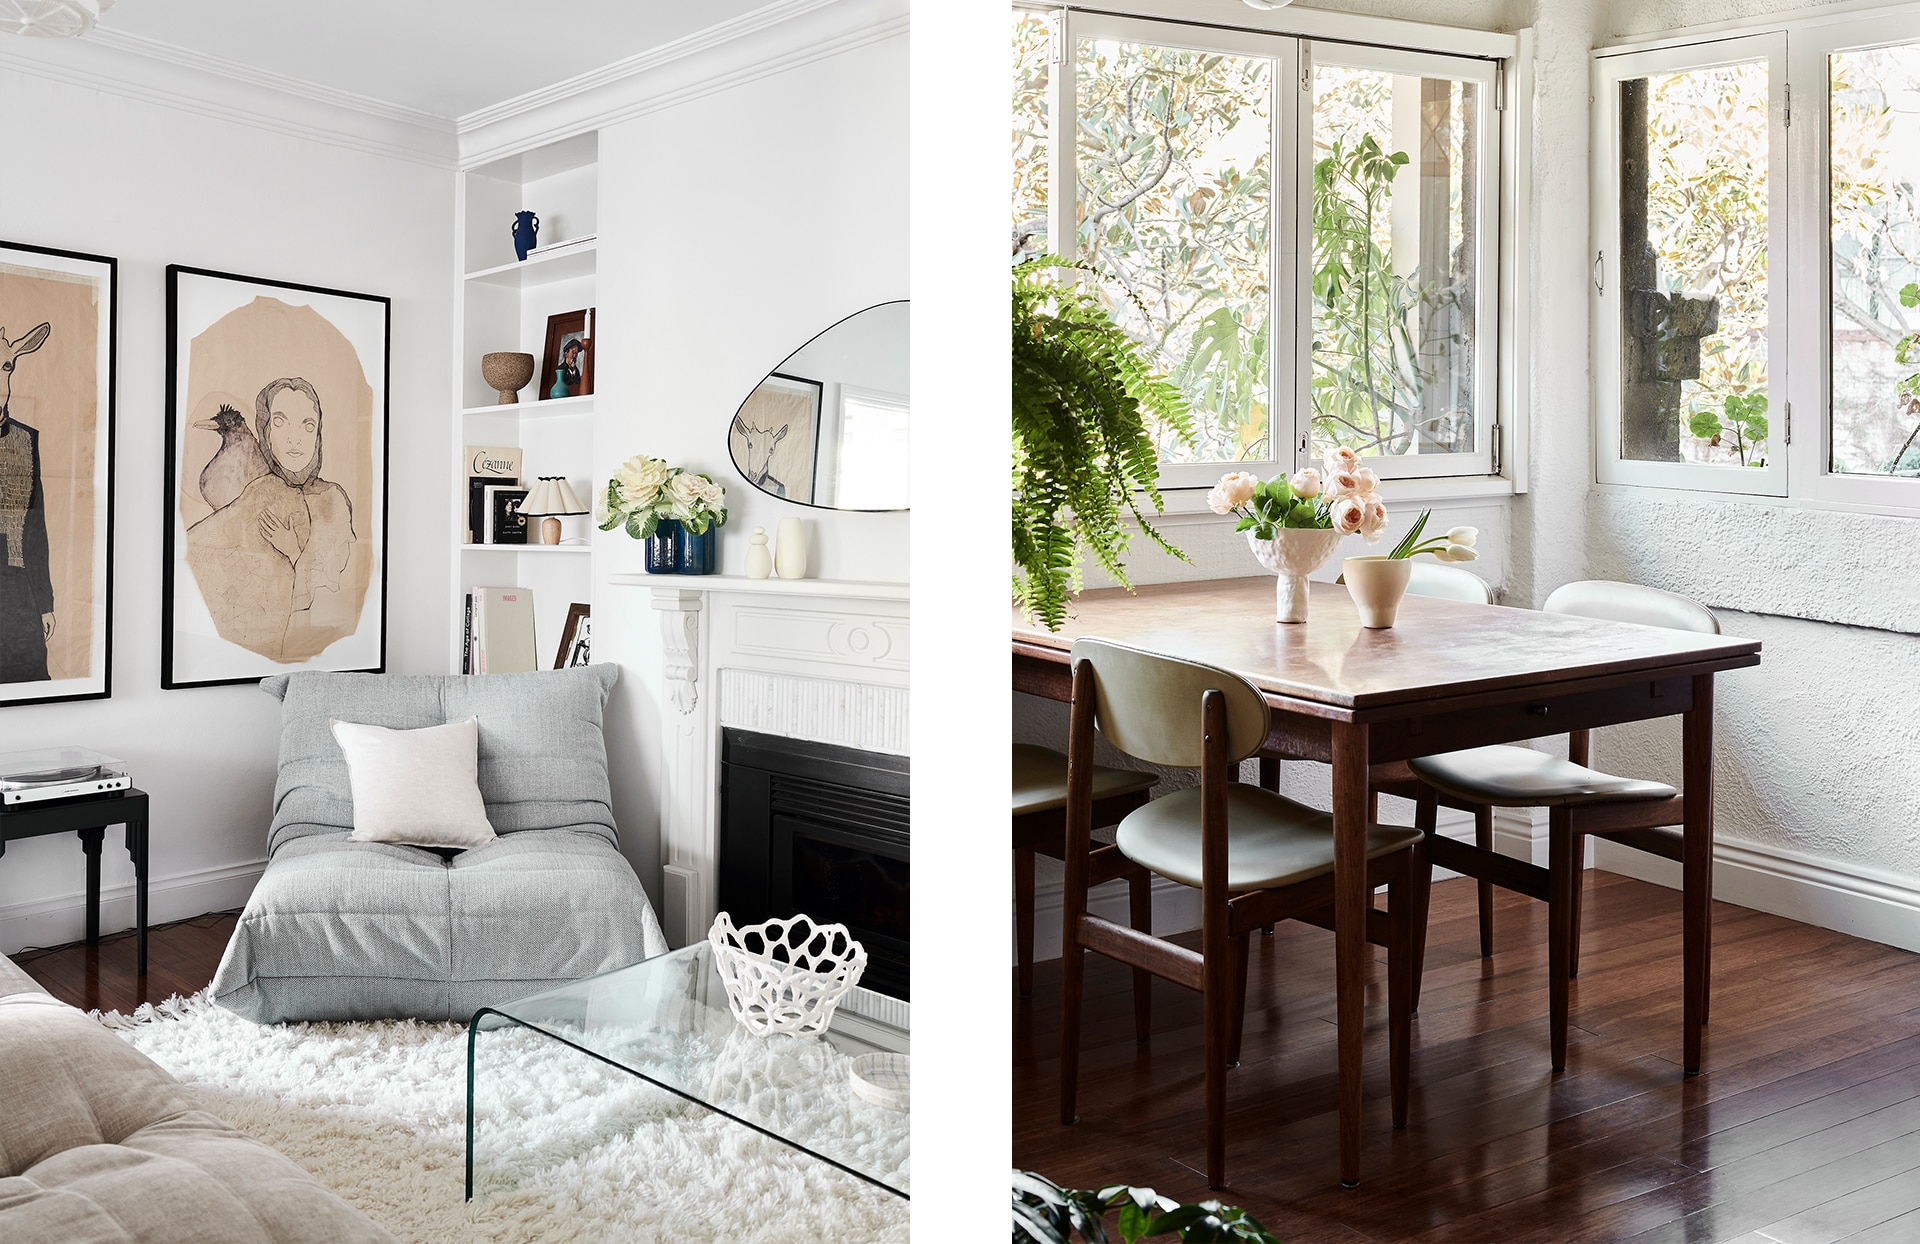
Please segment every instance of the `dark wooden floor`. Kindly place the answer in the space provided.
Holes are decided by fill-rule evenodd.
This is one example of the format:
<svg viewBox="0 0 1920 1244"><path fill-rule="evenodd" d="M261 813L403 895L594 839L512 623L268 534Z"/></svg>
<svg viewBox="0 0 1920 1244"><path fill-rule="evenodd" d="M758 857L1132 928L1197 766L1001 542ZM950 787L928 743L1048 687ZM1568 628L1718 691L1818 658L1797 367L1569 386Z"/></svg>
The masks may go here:
<svg viewBox="0 0 1920 1244"><path fill-rule="evenodd" d="M1090 955L1078 1125L1057 1122L1058 960L1039 965L1034 997L1015 1001L1013 1163L1074 1187L1140 1183L1189 1202L1212 1196L1244 1206L1289 1244L1329 1241L1737 1241L1741 1244L1920 1241L1920 956L1726 904L1716 904L1711 1018L1700 1077L1681 1075L1681 928L1678 893L1606 873L1591 872L1567 1070L1553 1076L1548 1061L1544 906L1496 889L1495 957L1479 957L1471 881L1435 885L1423 1001L1415 1021L1410 1127L1394 1133L1387 1115L1384 958L1376 964L1368 999L1366 1129L1360 1187L1337 1186L1331 934L1293 922L1255 943L1243 1064L1229 1075L1228 1191L1212 1194L1205 1185L1199 997L1156 981L1152 1043L1133 1041L1128 971Z"/></svg>
<svg viewBox="0 0 1920 1244"><path fill-rule="evenodd" d="M136 977L136 938L131 930L104 936L96 948L82 942L49 949L25 951L9 957L39 984L61 1000L84 1009L131 1011L145 1001L159 1002L176 993L186 997L210 983L237 920L237 913L215 913L149 929L149 972L145 978Z"/></svg>

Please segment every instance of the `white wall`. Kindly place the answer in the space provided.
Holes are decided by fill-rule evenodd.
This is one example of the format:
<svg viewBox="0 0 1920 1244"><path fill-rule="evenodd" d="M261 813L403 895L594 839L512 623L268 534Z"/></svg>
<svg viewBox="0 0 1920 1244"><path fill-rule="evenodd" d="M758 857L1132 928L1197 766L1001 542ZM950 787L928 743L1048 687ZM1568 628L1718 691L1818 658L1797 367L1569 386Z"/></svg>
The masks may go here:
<svg viewBox="0 0 1920 1244"><path fill-rule="evenodd" d="M837 513L796 505L756 492L734 470L726 443L731 416L768 371L820 330L862 307L907 297L907 37L885 39L604 128L600 134L599 296L602 322L593 471L602 480L636 452L708 472L727 487L730 519L721 532L719 572L740 574L749 533L756 524L773 533L782 517L799 516L811 530L810 574L819 578L906 582L909 515ZM607 718L615 808L626 853L658 904L661 646L647 591L606 585L604 574L642 570L642 547L621 533L595 533L595 657L624 667Z"/></svg>
<svg viewBox="0 0 1920 1244"><path fill-rule="evenodd" d="M279 704L252 687L159 690L164 432L165 266L170 263L387 295L393 299L388 596L388 668L398 672L443 671L448 558L445 540L452 303L452 171L348 149L0 67L0 116L8 117L6 165L0 172L0 239L115 256L120 260L112 699L0 709L0 752L73 741L122 757L151 799L151 919L161 921L240 904L263 863L277 753ZM0 953L81 937L84 859L73 834L13 842L0 859ZM115 830L104 853L104 885L130 892L132 875ZM105 907L103 929L131 924L130 900Z"/></svg>

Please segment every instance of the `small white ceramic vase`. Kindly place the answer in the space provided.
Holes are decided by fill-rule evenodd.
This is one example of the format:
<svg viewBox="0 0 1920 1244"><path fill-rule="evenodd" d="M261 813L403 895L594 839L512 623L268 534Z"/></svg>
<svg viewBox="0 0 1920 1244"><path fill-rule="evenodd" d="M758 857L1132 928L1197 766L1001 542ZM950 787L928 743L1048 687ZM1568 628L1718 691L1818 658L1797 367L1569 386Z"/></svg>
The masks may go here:
<svg viewBox="0 0 1920 1244"><path fill-rule="evenodd" d="M770 577L773 567L772 556L768 548L768 541L764 528L757 525L753 530L745 558L744 567L746 578L764 581Z"/></svg>
<svg viewBox="0 0 1920 1244"><path fill-rule="evenodd" d="M774 552L774 568L781 580L795 580L805 578L807 573L807 552L805 527L801 518L782 518L778 526L777 542Z"/></svg>
<svg viewBox="0 0 1920 1244"><path fill-rule="evenodd" d="M1344 535L1333 529L1302 528L1298 529L1280 529L1272 540L1259 540L1251 530L1247 533L1249 545L1262 566L1278 575L1276 590L1276 622L1298 623L1307 621L1308 605L1308 577L1333 555Z"/></svg>
<svg viewBox="0 0 1920 1244"><path fill-rule="evenodd" d="M1343 560L1343 575L1346 586L1356 606L1362 626L1371 629L1385 629L1394 626L1398 606L1407 592L1412 564L1410 559L1396 559L1381 555L1350 557Z"/></svg>

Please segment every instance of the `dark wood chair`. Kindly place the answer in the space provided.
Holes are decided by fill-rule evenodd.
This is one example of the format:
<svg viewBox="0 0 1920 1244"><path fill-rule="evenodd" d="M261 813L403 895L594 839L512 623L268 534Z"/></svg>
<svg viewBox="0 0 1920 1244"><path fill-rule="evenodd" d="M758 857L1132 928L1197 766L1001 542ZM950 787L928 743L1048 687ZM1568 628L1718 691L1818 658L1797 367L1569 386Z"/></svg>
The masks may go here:
<svg viewBox="0 0 1920 1244"><path fill-rule="evenodd" d="M1245 999L1249 933L1282 918L1332 924L1334 846L1332 817L1231 777L1241 761L1255 754L1269 733L1272 713L1259 689L1231 672L1095 639L1080 639L1073 645L1062 985L1061 1120L1075 1122L1085 951L1095 951L1203 994L1208 1183L1225 1185L1226 1072L1236 1060ZM1199 953L1089 914L1086 895L1093 877L1093 751L1095 726L1120 751L1155 765L1199 768L1199 784L1150 801L1120 820L1115 845L1127 860L1202 892L1202 933ZM1390 886L1388 912L1369 912L1368 939L1387 947L1392 1118L1395 1127L1406 1126L1414 940L1413 911L1424 909L1415 892L1427 879L1416 829L1373 825L1368 832L1369 881Z"/></svg>
<svg viewBox="0 0 1920 1244"><path fill-rule="evenodd" d="M1665 783L1618 777L1589 767L1590 731L1569 731L1569 759L1564 760L1523 746L1497 745L1426 757L1407 762L1412 781L1383 781L1378 789L1416 799L1416 825L1424 833L1429 862L1478 879L1481 954L1492 956L1492 884L1513 890L1548 904L1551 1063L1554 1071L1564 1071L1569 1022L1570 981L1577 976L1585 838L1593 835L1680 862L1685 797ZM1628 583L1584 580L1558 588L1543 605L1543 611L1718 634L1719 622L1707 608L1680 596ZM1546 807L1549 811L1549 862L1545 868L1492 851L1491 818L1494 807ZM1472 847L1437 834L1435 825L1440 804L1474 813L1477 843Z"/></svg>
<svg viewBox="0 0 1920 1244"><path fill-rule="evenodd" d="M1031 996L1033 979L1036 855L1065 859L1068 758L1062 753L1035 745L1015 744L1012 749L1012 814L1018 991L1021 997ZM1097 829L1116 826L1125 815L1148 802L1148 791L1159 780L1154 774L1097 765L1092 778L1092 826ZM1129 918L1133 929L1151 933L1151 873L1123 858L1115 847L1109 845L1095 849L1090 866L1095 884L1125 876L1129 883ZM1136 969L1134 989L1137 1040L1148 1041L1150 1014L1150 973Z"/></svg>

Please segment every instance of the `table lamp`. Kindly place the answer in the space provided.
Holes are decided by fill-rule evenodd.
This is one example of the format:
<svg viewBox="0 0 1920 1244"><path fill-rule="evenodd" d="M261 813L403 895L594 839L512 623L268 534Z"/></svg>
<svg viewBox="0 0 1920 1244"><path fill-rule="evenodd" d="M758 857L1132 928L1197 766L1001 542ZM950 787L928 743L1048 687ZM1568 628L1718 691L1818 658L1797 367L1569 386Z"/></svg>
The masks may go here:
<svg viewBox="0 0 1920 1244"><path fill-rule="evenodd" d="M565 477L544 477L538 477L536 483L520 507L520 513L528 517L542 517L539 544L556 545L560 543L562 530L559 516L581 515L588 512Z"/></svg>

